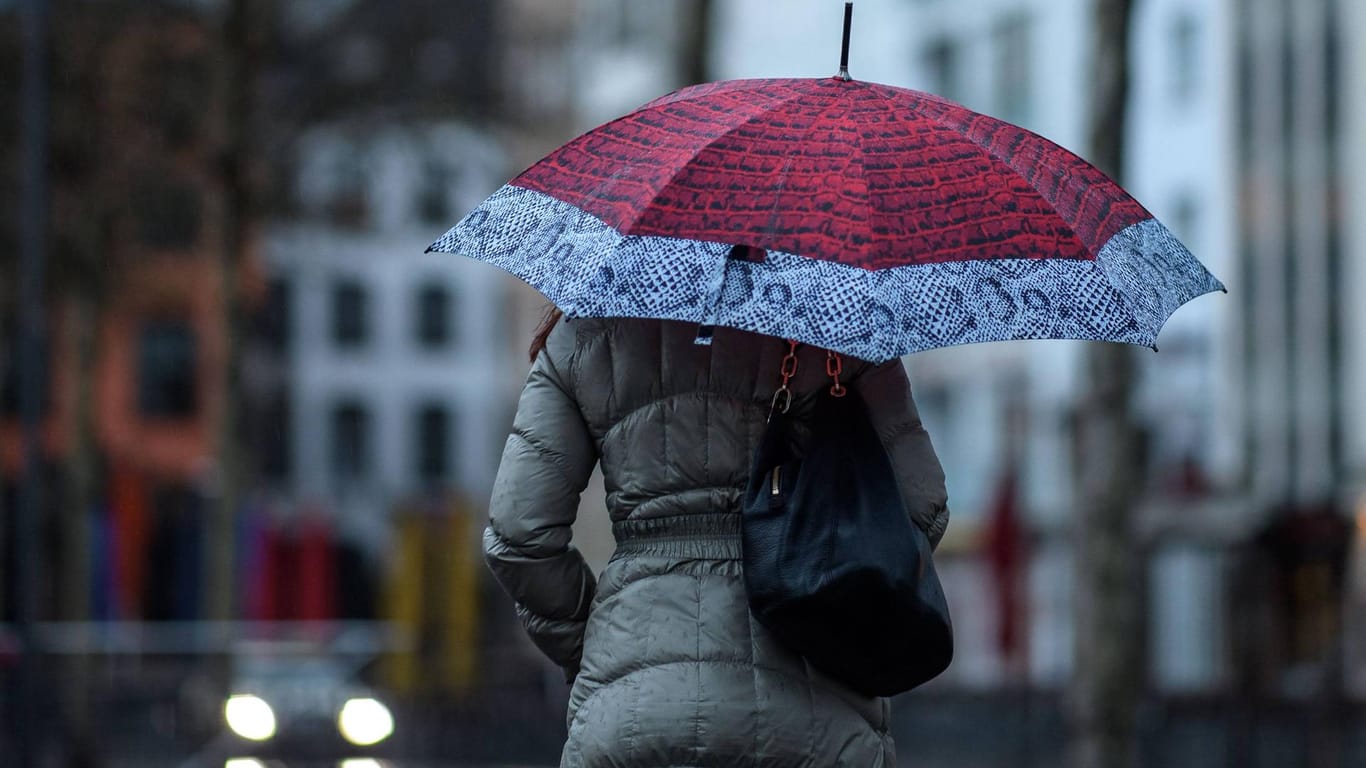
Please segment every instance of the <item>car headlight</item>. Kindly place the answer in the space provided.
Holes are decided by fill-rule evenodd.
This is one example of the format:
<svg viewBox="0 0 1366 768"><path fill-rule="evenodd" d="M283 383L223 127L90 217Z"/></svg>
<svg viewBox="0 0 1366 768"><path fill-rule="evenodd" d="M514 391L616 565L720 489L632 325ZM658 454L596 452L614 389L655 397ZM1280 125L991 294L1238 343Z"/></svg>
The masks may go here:
<svg viewBox="0 0 1366 768"><path fill-rule="evenodd" d="M257 696L244 694L230 696L224 704L224 718L230 729L242 738L254 741L265 741L270 739L276 734L276 719L273 711L266 701Z"/></svg>
<svg viewBox="0 0 1366 768"><path fill-rule="evenodd" d="M358 746L367 746L379 743L390 736L394 729L394 720L388 708L378 700L371 698L357 698L346 701L338 716L338 727L341 734L347 741Z"/></svg>
<svg viewBox="0 0 1366 768"><path fill-rule="evenodd" d="M265 764L258 760L253 758L228 758L225 763L225 768L266 768Z"/></svg>

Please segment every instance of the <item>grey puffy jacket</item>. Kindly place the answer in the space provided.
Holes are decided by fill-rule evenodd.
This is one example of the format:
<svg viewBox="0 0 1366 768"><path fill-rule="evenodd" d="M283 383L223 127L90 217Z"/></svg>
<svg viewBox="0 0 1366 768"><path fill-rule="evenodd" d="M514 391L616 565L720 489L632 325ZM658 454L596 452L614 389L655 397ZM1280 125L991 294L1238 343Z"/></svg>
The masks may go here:
<svg viewBox="0 0 1366 768"><path fill-rule="evenodd" d="M857 696L778 646L749 615L741 571L739 515L750 460L762 430L787 344L775 339L718 327L711 346L695 345L696 326L668 321L583 318L559 323L531 369L495 483L485 546L487 560L534 642L573 679L562 766L894 766L886 700ZM844 380L863 394L891 456L911 515L937 545L948 519L942 470L918 417L900 360L876 366L846 359ZM600 460L617 549L598 582L569 540L581 493ZM794 408L809 409L817 387L828 386L824 351L801 347Z"/></svg>

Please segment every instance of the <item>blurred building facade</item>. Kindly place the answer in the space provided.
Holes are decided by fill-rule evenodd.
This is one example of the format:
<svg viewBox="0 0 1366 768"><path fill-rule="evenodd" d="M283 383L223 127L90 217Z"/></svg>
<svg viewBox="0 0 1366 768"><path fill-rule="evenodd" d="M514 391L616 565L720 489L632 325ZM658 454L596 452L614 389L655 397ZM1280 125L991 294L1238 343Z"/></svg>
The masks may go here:
<svg viewBox="0 0 1366 768"><path fill-rule="evenodd" d="M689 59L678 31L692 22L692 2L632 3L613 0L525 1L467 9L416 0L394 4L359 1L333 4L287 3L273 100L290 133L273 144L280 198L266 229L262 254L271 307L253 360L261 412L265 485L284 508L330 510L345 534L383 555L391 581L385 615L424 634L435 623L484 618L475 637L487 654L479 671L487 691L500 685L504 696L540 685L546 662L525 637L501 594L478 609L440 584L458 563L478 562L478 536L464 536L456 551L431 550L433 537L447 542L447 525L431 520L431 499L456 495L463 519L478 530L527 366L525 351L546 304L533 289L489 266L422 249L515 173L578 132L682 84L683 63ZM586 493L579 546L601 566L612 551L599 480ZM420 686L412 668L390 667L391 681ZM420 87L392 85L413 75L415 65ZM463 50L461 65L435 53ZM423 40L412 62L412 39Z"/></svg>
<svg viewBox="0 0 1366 768"><path fill-rule="evenodd" d="M175 607L148 563L149 551L167 542L180 524L195 525L213 477L227 361L223 303L226 185L220 170L223 116L209 107L222 96L219 41L212 25L195 12L171 6L150 8L110 5L70 7L54 35L53 79L59 85L51 102L52 235L48 271L50 313L46 347L45 458L54 481L44 514L50 593L43 596L44 617L84 618L86 613L128 618L165 617L196 602ZM7 361L0 429L0 476L8 488L18 481L21 438L17 420L17 360ZM196 553L163 564L189 583L201 583ZM247 252L241 277L249 298L257 286L254 260Z"/></svg>
<svg viewBox="0 0 1366 768"><path fill-rule="evenodd" d="M1365 288L1360 247L1360 148L1348 140L1363 130L1360 54L1345 42L1366 33L1361 8L1332 0L1243 4L1219 0L1155 0L1136 4L1125 184L1229 286L1230 296L1203 297L1175 313L1159 340L1160 354L1143 354L1136 410L1146 435L1148 480L1136 520L1147 558L1148 682L1171 696L1255 689L1272 696L1317 691L1338 666L1333 641L1342 616L1341 559L1319 541L1319 529L1342 538L1362 502L1362 348L1366 327L1353 293ZM1063 685L1072 669L1071 520L1075 485L1072 435L1083 344L1032 341L931 351L908 359L921 411L947 471L954 520L939 557L954 604L959 652L944 682L975 688L1019 682L1022 654L1028 680L1048 688ZM1088 1L983 0L977 3L868 1L857 3L850 68L855 77L930 90L1033 130L1085 156L1090 21ZM742 1L718 6L712 62L717 77L832 75L839 42L838 12L812 0L775 13L765 3ZM1029 555L1025 637L1002 641L1003 600L993 584L992 539L1012 505L1027 521L1023 536ZM1317 644L1293 628L1303 623L1321 627ZM1248 667L1274 669L1249 684ZM1278 547L1275 542L1301 538L1304 546ZM1326 509L1326 528L1310 522Z"/></svg>

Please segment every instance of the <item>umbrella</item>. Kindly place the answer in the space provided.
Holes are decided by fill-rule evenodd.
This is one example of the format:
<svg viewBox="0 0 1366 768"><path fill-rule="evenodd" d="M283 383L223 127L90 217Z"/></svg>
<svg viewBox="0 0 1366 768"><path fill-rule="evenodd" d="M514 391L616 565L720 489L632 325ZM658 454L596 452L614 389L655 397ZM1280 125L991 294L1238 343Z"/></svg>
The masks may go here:
<svg viewBox="0 0 1366 768"><path fill-rule="evenodd" d="M1041 136L928 93L853 79L847 73L848 5L841 73L832 78L731 80L680 89L572 140L503 186L430 247L493 263L535 286L569 316L652 317L734 327L799 341L875 362L938 346L1011 339L1063 337L1151 345L1171 312L1192 298L1223 287L1159 221L1109 178L1085 161Z"/></svg>

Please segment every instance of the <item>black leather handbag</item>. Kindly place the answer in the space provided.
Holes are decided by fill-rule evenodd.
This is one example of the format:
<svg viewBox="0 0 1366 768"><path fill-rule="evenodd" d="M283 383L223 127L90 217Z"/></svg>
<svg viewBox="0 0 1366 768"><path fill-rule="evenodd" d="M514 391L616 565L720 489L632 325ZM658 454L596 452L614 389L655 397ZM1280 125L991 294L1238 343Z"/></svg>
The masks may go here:
<svg viewBox="0 0 1366 768"><path fill-rule="evenodd" d="M783 645L806 658L816 668L866 696L888 696L907 691L935 677L948 667L953 653L952 627L945 598L933 564L929 540L907 514L888 454L876 432L864 401L853 391L841 387L836 376L835 386L819 395L811 418L809 439L800 457L794 447L793 418L777 399L754 460L745 499L742 528L745 583L753 616Z"/></svg>

